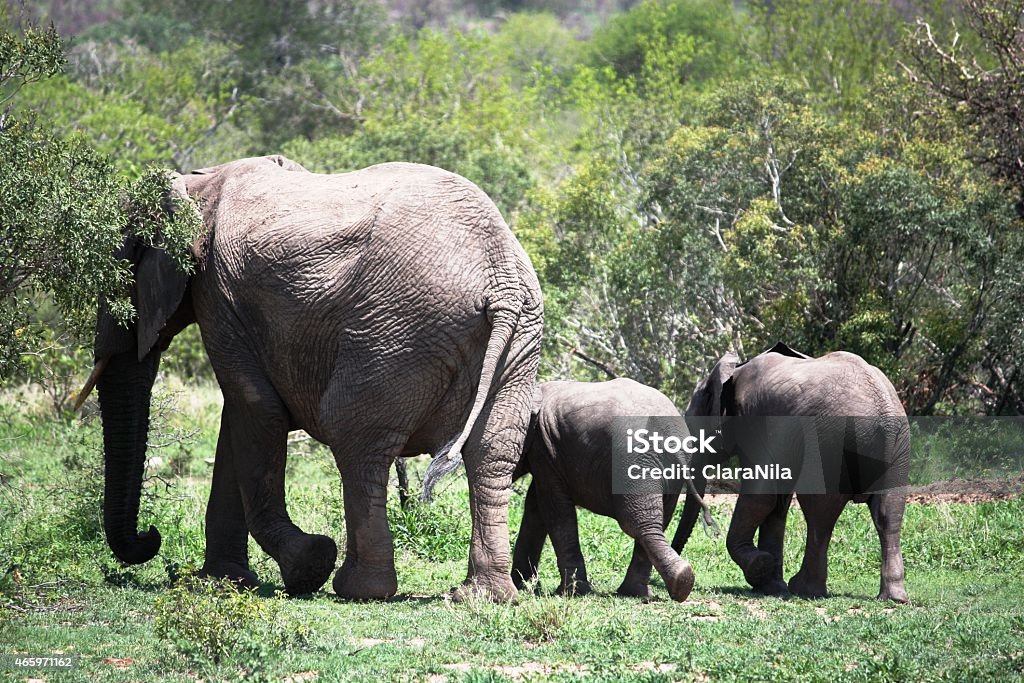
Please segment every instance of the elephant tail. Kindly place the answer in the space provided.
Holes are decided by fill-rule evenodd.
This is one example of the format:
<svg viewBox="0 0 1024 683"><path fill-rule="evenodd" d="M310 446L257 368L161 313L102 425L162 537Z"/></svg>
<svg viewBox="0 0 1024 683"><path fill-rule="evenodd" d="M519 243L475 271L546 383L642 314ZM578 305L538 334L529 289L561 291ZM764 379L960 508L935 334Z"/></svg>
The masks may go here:
<svg viewBox="0 0 1024 683"><path fill-rule="evenodd" d="M692 479L687 479L688 489L679 523L671 543L671 547L677 554L681 554L693 531L698 515L703 512L702 521L706 533L715 536L720 535L720 529L712 517L708 505L704 501L702 496L695 486Z"/></svg>
<svg viewBox="0 0 1024 683"><path fill-rule="evenodd" d="M492 328L485 354L476 396L467 421L460 434L441 449L432 460L425 473L423 483L422 500L431 501L433 488L439 480L456 469L462 461L462 449L469 437L489 397L500 364L506 354L516 328L520 309L504 308L493 311Z"/></svg>

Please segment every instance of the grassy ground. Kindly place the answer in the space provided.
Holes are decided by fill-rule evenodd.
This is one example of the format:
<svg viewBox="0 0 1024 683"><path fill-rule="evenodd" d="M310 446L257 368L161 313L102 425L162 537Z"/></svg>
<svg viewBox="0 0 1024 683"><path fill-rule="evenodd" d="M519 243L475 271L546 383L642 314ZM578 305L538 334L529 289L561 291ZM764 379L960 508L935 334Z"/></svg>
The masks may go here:
<svg viewBox="0 0 1024 683"><path fill-rule="evenodd" d="M274 595L281 582L275 564L253 546L254 568L266 582L258 595L238 594L213 585L191 586L187 578L170 586L202 558L202 520L209 483L218 412L216 389L198 387L176 394L167 382L160 385L152 442L166 445L153 451L142 524L156 523L165 538L160 555L143 567L121 567L104 546L100 521L99 423L53 420L38 397L4 394L0 414L0 654L76 654L80 666L70 672L0 668L0 680L98 681L263 679L268 680L430 680L579 679L658 681L725 679L898 680L1020 680L1024 675L1024 505L1021 501L909 506L903 544L913 605L903 607L874 601L878 580L878 545L864 505L851 507L843 514L832 545L830 587L835 596L823 601L783 600L753 596L725 552L723 539L697 534L686 551L697 572L697 586L686 604L670 602L659 579L654 580L658 599L647 604L611 596L627 565L631 544L612 521L580 513L581 538L598 596L565 600L550 594L557 576L550 547L546 550L538 590L512 605L452 605L442 595L464 577L470 523L464 480L450 482L434 505L405 512L392 505L391 521L398 548L400 596L386 602L339 602L327 592L291 601ZM337 474L329 453L309 440L292 444L288 481L290 510L303 529L331 534L343 548L343 521ZM787 575L799 563L803 521L795 509L790 513ZM517 529L524 485L513 499L512 524ZM728 503L716 511L724 527Z"/></svg>

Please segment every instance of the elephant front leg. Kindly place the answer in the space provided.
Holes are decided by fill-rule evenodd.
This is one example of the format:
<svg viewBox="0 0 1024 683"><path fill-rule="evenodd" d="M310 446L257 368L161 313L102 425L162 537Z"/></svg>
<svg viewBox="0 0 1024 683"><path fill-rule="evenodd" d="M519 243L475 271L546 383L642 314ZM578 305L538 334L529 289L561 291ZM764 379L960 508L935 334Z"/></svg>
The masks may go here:
<svg viewBox="0 0 1024 683"><path fill-rule="evenodd" d="M757 590L771 581L775 571L776 559L771 553L758 549L753 542L754 534L775 508L777 503L777 496L770 494L742 494L738 497L726 541L727 549L732 559L741 569L747 582Z"/></svg>
<svg viewBox="0 0 1024 683"><path fill-rule="evenodd" d="M578 536L578 524L575 505L563 491L542 490L544 517L556 556L560 579L559 592L564 595L585 595L592 592Z"/></svg>
<svg viewBox="0 0 1024 683"><path fill-rule="evenodd" d="M248 546L248 531L240 489L235 475L233 456L227 420L222 419L220 434L218 440L211 491L206 513L206 558L200 574L204 576L229 579L246 588L258 588L259 578L249 569Z"/></svg>
<svg viewBox="0 0 1024 683"><path fill-rule="evenodd" d="M769 553L774 559L772 574L767 581L755 588L766 595L787 595L789 591L783 575L783 555L786 524L792 494L778 494L776 506L761 525L758 534L758 550Z"/></svg>
<svg viewBox="0 0 1024 683"><path fill-rule="evenodd" d="M650 576L652 568L652 564L640 541L635 541L630 562L625 577L617 590L617 594L628 597L650 598Z"/></svg>
<svg viewBox="0 0 1024 683"><path fill-rule="evenodd" d="M540 559L547 533L542 517L539 505L536 483L531 483L526 495L523 518L513 551L512 574L512 579L517 589L521 590L529 582L536 578Z"/></svg>
<svg viewBox="0 0 1024 683"><path fill-rule="evenodd" d="M305 533L290 520L285 503L284 475L287 452L287 422L283 407L267 398L258 405L234 405L225 393L224 420L229 424L232 459L249 532L261 547L278 562L286 591L293 595L315 592L324 584L333 569L337 555L337 548L333 540L325 536Z"/></svg>

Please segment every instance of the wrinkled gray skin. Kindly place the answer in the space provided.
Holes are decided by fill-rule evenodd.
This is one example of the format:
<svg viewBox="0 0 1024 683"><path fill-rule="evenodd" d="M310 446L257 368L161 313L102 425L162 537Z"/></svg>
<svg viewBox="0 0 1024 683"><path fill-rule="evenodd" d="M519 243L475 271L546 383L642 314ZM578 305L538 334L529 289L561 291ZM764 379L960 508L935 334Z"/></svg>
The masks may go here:
<svg viewBox="0 0 1024 683"><path fill-rule="evenodd" d="M578 537L576 506L616 519L624 532L636 540L631 561L618 593L623 595L649 597L649 580L653 562L673 599L683 602L692 590L695 575L690 565L672 550L663 532L676 507L678 495L624 495L612 493L613 418L617 416L679 416L679 412L669 399L655 389L624 378L601 383L551 382L538 385L535 412L522 461L516 471L516 478L530 472L533 478L526 496L524 514L514 551L512 576L518 588L535 577L545 538L550 535L561 579L560 591L569 594L585 594L591 591Z"/></svg>
<svg viewBox="0 0 1024 683"><path fill-rule="evenodd" d="M699 383L686 410L686 416L776 416L907 417L895 390L882 372L854 354L834 351L815 360L780 344L742 365L734 352L723 356L706 379ZM770 594L792 594L816 599L827 595L827 551L837 519L848 501L867 502L880 541L882 558L879 599L908 603L900 538L906 500L906 485L885 492L858 496L835 494L796 494L808 528L803 564L787 585L783 580L782 555L786 518L792 495L740 494L727 535L727 550L754 589ZM892 466L893 477L906 482L909 465L909 427L905 419L874 422L874 433L858 435L858 443L872 443ZM671 547L678 551L685 547L700 508L689 494ZM823 454L821 458L844 458L842 442ZM698 493L703 495L706 482L699 477L694 483ZM758 531L758 545L752 541ZM696 463L699 474L703 462Z"/></svg>
<svg viewBox="0 0 1024 683"><path fill-rule="evenodd" d="M398 457L430 452L463 457L469 478L472 526L468 579L455 598L478 591L496 600L513 598L506 513L510 486L528 425L542 330L542 296L530 262L489 198L466 179L430 166L386 163L344 175L317 175L280 156L241 160L176 178L173 191L196 202L210 234L193 247L198 270L191 278L180 273L164 252L130 240L120 252L135 269L138 320L125 330L102 311L95 347L96 361L109 360L98 384L104 431L106 474L104 513L108 543L117 557L132 564L148 561L160 548L157 530L137 534L137 515L147 436L149 399L161 352L182 327L196 321L225 399L206 521L206 574L256 584L247 556L247 531L279 563L287 591L294 594L318 590L334 569L337 550L332 538L304 533L290 520L283 495L288 430L303 429L332 449L343 480L347 545L344 561L332 584L338 595L350 598L384 598L397 592L392 539L384 510L389 466Z"/></svg>

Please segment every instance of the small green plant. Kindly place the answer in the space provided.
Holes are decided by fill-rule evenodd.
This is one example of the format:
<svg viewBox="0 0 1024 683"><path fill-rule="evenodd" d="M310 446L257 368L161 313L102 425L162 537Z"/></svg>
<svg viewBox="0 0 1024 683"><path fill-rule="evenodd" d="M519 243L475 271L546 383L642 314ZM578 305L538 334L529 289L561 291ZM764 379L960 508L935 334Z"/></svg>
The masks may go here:
<svg viewBox="0 0 1024 683"><path fill-rule="evenodd" d="M410 498L405 509L396 503L389 505L389 520L396 547L410 550L420 557L433 561L450 561L464 558L470 541L470 530L465 522L469 515L464 501L465 491L447 491L429 503L423 503L416 497Z"/></svg>
<svg viewBox="0 0 1024 683"><path fill-rule="evenodd" d="M14 598L18 587L16 579L16 568L12 568L0 575L0 634L4 633L12 621L12 611L9 606L10 603Z"/></svg>
<svg viewBox="0 0 1024 683"><path fill-rule="evenodd" d="M156 635L171 644L177 652L198 666L218 666L229 662L250 668L253 662L259 662L272 650L308 644L311 634L308 625L291 622L282 613L283 598L279 592L270 597L262 597L253 590L242 590L230 581L205 579L190 571L183 574L172 588L155 600Z"/></svg>
<svg viewBox="0 0 1024 683"><path fill-rule="evenodd" d="M509 639L523 640L535 644L555 642L581 625L580 610L586 610L585 601L557 596L534 597L529 595L533 588L529 587L522 592L523 597L517 602L510 604L496 604L482 597L469 599L463 606L456 608L457 617L473 637L495 642L503 642Z"/></svg>

